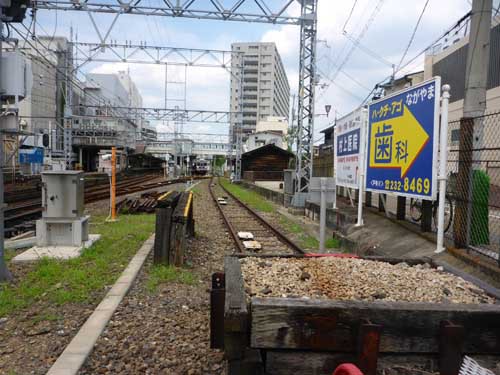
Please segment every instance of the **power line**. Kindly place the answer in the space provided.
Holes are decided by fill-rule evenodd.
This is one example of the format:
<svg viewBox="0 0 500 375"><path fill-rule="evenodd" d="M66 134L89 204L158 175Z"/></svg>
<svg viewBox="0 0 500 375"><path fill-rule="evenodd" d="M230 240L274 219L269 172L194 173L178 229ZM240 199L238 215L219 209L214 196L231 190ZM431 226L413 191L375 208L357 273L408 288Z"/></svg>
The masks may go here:
<svg viewBox="0 0 500 375"><path fill-rule="evenodd" d="M442 34L434 40L427 46L419 52L412 58L397 69L395 70L393 75L388 76L376 84L372 90L371 90L363 101L361 105L365 104L376 89L381 84L389 79L393 79L395 75L404 69L416 60L438 42L469 17L471 16L471 11L469 11L457 21Z"/></svg>
<svg viewBox="0 0 500 375"><path fill-rule="evenodd" d="M83 92L85 91L85 85L81 82L77 81L75 77L68 75L68 73L61 69L47 58L43 52L38 49L32 42L28 40L28 36L30 33L35 39L36 42L38 39L23 23L22 25L27 31L27 36L22 33L15 27L11 25L18 35L22 37L27 44L38 54L37 58L44 70L48 73L52 73L50 69L54 69L65 78L67 82ZM86 92L87 97L89 97L97 102L106 102L107 98L97 96L97 95ZM29 55L21 50L20 52L24 54L25 56L30 57ZM46 49L46 46L41 45ZM55 51L47 50L53 52ZM134 120L130 118L129 120Z"/></svg>
<svg viewBox="0 0 500 375"><path fill-rule="evenodd" d="M356 6L358 0L354 0L354 2L351 9L347 19L346 20L343 27L343 32L345 32L346 27L351 18L351 17Z"/></svg>
<svg viewBox="0 0 500 375"><path fill-rule="evenodd" d="M384 0L379 0L369 19L368 19L363 28L356 38L347 54L339 65L338 65L336 70L330 80L333 82L337 77L340 71L342 70L354 51L357 47L357 43L362 39L379 12L383 4Z"/></svg>
<svg viewBox="0 0 500 375"><path fill-rule="evenodd" d="M431 0L426 0L426 1L422 10L415 26L413 30L412 34L404 52L398 65L396 70L400 70L399 69L405 58L411 45L412 44L418 28L427 7L430 1Z"/></svg>
<svg viewBox="0 0 500 375"><path fill-rule="evenodd" d="M353 43L361 50L370 56L377 60L383 64L393 68L394 64L390 62L367 47L362 44L358 41L357 41L348 34L350 33L344 32L343 35L345 37Z"/></svg>

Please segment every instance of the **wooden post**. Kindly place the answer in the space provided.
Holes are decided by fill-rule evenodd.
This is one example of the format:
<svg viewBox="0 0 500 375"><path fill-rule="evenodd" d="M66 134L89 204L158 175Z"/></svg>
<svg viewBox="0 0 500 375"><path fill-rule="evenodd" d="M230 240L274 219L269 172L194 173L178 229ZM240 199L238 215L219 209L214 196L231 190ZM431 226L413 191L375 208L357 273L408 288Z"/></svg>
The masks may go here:
<svg viewBox="0 0 500 375"><path fill-rule="evenodd" d="M237 375L249 373L245 368L245 353L248 345L249 317L240 262L238 258L234 257L225 257L224 266L226 281L226 290L224 312L224 348L225 356L228 361L228 375Z"/></svg>
<svg viewBox="0 0 500 375"><path fill-rule="evenodd" d="M225 292L225 273L214 273L212 276L212 288L210 292L210 347L213 348L224 349L224 314Z"/></svg>
<svg viewBox="0 0 500 375"><path fill-rule="evenodd" d="M422 209L421 226L421 231L424 232L430 232L432 229L432 212L433 208L432 206L432 202L427 200L422 200L422 204L421 211Z"/></svg>
<svg viewBox="0 0 500 375"><path fill-rule="evenodd" d="M169 261L171 229L172 209L171 207L167 207L163 208L156 208L156 218L155 235L153 264L159 264L166 265L170 264Z"/></svg>
<svg viewBox="0 0 500 375"><path fill-rule="evenodd" d="M185 242L185 236L186 232L187 222L177 222L172 225L173 237L173 251L170 252L170 261L176 266L181 266L183 265Z"/></svg>
<svg viewBox="0 0 500 375"><path fill-rule="evenodd" d="M406 216L406 197L400 196L398 196L397 199L397 220L405 220Z"/></svg>
<svg viewBox="0 0 500 375"><path fill-rule="evenodd" d="M464 339L464 327L461 325L456 325L448 321L441 321L440 325L439 344L439 363L440 375L458 375L461 366L463 349Z"/></svg>
<svg viewBox="0 0 500 375"><path fill-rule="evenodd" d="M364 375L376 375L380 341L381 332L382 326L368 322L360 324L358 340L358 365Z"/></svg>

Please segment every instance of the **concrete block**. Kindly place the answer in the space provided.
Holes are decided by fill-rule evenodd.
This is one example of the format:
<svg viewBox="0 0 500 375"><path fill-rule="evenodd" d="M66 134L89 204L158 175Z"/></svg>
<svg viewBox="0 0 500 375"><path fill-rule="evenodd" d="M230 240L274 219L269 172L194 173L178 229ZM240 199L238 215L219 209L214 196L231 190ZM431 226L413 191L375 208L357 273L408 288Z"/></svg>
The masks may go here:
<svg viewBox="0 0 500 375"><path fill-rule="evenodd" d="M116 282L113 286L108 293L109 296L119 296L124 295L127 293L130 286L130 283L126 281L124 282Z"/></svg>
<svg viewBox="0 0 500 375"><path fill-rule="evenodd" d="M20 254L13 258L11 262L30 262L37 261L45 257L55 259L65 260L74 258L79 257L84 249L89 247L100 238L100 235L90 235L88 240L84 242L83 246L35 246Z"/></svg>
<svg viewBox="0 0 500 375"><path fill-rule="evenodd" d="M63 355L60 356L51 368L47 373L47 375L60 375L62 374L67 375L73 373L72 369L81 367L85 360L87 356L79 354L72 354L63 352Z"/></svg>
<svg viewBox="0 0 500 375"><path fill-rule="evenodd" d="M99 304L96 309L96 311L99 310L107 310L107 311L116 309L121 301L121 296L115 295L107 295Z"/></svg>

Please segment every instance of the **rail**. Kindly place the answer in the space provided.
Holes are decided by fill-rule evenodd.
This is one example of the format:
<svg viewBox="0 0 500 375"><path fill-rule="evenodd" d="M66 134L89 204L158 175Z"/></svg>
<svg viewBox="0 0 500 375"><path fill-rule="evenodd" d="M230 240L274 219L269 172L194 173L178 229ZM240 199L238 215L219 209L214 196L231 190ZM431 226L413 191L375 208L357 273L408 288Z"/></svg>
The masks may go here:
<svg viewBox="0 0 500 375"><path fill-rule="evenodd" d="M5 230L7 235L14 235L21 231L32 228L34 225L28 222L39 218L42 212L41 201L41 191L30 187L29 191L31 199L27 201L18 201L16 196L23 197L22 191L14 197L7 207L5 216L6 226ZM191 178L185 177L169 180L150 182L152 178L156 178L158 176L147 174L149 175L136 176L124 178L117 183L117 187L116 196L122 196L147 190L151 190L178 183L185 182ZM90 203L109 198L109 187L107 179L89 179L91 185L85 189L85 203ZM201 179L206 177L195 177L192 179Z"/></svg>
<svg viewBox="0 0 500 375"><path fill-rule="evenodd" d="M301 254L306 253L303 249L279 230L276 228L255 210L243 202L220 184L218 184L223 191L230 197L244 210L257 220L267 229L282 242L295 252ZM236 245L238 246L239 252L243 253L247 252L242 240L239 237L237 232L228 216L227 216L218 200L213 188L214 184L212 179L210 183L210 193L220 212L226 225L227 226Z"/></svg>

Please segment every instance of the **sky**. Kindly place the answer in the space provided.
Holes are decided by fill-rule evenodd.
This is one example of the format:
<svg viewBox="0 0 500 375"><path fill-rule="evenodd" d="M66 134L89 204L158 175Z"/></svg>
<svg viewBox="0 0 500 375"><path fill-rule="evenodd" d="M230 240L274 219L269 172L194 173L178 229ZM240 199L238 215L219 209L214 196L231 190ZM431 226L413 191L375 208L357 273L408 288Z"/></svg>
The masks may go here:
<svg viewBox="0 0 500 375"><path fill-rule="evenodd" d="M398 65L407 46L418 19L427 0L402 1L398 0L318 0L318 31L317 64L320 79L317 88L315 131L315 140L319 143L321 136L320 131L330 125L336 116L346 114L358 107L375 85L392 73L392 68L362 50L367 48L392 64ZM232 42L253 42L258 41L275 42L283 60L293 95L297 92L298 82L299 27L264 24L131 15L123 15L118 18L108 38L117 42L145 43L149 45L230 50ZM186 74L187 108L193 109L228 110L230 74L223 68L211 68L189 67ZM427 47L471 8L470 0L429 0L421 21L403 64ZM137 86L147 107L160 107L164 106L165 80L165 67L160 65L150 65L115 63L91 63L82 68L82 72L100 72L107 73L128 70ZM98 42L99 38L85 12L40 11L37 16L37 35L70 36L70 27L80 42ZM185 131L204 133L228 133L228 125L223 124L193 123L185 126ZM96 23L102 31L113 22L114 15L93 14ZM414 71L423 70L423 55L398 74L402 75ZM169 67L168 74L173 79L181 79L185 73L183 69ZM265 0L271 8L278 9L286 0ZM359 37L361 47L357 48L343 33L344 29L353 38ZM288 11L290 15L300 15L300 8L296 2ZM169 88L169 97L181 95L173 83ZM161 0L142 0L143 4L150 6L161 4ZM209 0L196 0L201 8L210 8ZM333 106L329 117L323 116L325 104ZM219 0L227 8L237 0ZM255 3L249 0L246 10L252 11ZM494 8L498 7L500 0L494 0ZM24 22L27 26L31 20L28 16ZM111 3L116 0L98 0ZM165 131L171 127L160 127Z"/></svg>

